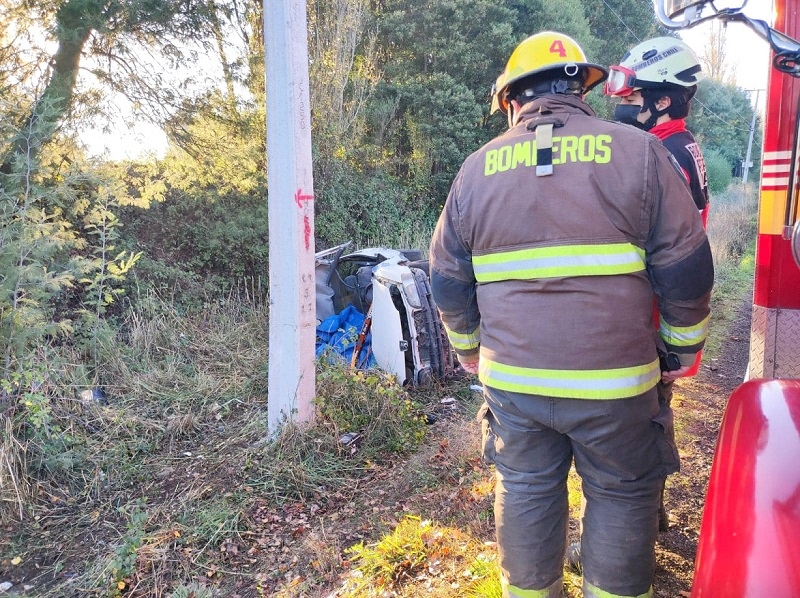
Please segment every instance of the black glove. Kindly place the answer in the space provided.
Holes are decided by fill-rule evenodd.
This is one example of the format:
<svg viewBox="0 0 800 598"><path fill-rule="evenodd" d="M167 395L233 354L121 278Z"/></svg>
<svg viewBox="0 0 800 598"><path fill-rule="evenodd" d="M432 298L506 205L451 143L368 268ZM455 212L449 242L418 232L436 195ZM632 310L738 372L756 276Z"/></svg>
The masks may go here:
<svg viewBox="0 0 800 598"><path fill-rule="evenodd" d="M682 367L681 364L680 359L677 354L671 352L665 353L659 350L658 352L661 371L674 371L679 369Z"/></svg>

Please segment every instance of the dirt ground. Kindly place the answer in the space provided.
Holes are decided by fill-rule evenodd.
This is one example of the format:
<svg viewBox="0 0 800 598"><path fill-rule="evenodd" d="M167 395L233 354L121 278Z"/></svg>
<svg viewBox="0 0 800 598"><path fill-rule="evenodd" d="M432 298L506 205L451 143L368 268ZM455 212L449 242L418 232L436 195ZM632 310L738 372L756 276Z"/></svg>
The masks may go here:
<svg viewBox="0 0 800 598"><path fill-rule="evenodd" d="M657 545L657 567L654 585L656 596L671 597L689 596L705 494L710 472L719 427L727 399L735 388L743 382L748 360L751 307L748 296L724 337L720 354L714 359L705 361L695 379L678 381L673 403L676 419L677 441L681 459L681 471L668 478L666 500L670 521L670 531L661 533Z"/></svg>
<svg viewBox="0 0 800 598"><path fill-rule="evenodd" d="M681 461L681 471L668 479L666 501L671 529L660 534L657 544L657 566L654 586L656 598L678 598L690 595L694 564L705 494L720 424L726 402L732 391L743 382L748 360L751 308L748 295L733 321L727 323L719 356L705 361L696 377L680 381L676 385L673 403L676 419L676 432ZM490 511L491 493L478 495L454 479L452 487L428 492L410 492L402 480L377 486L371 501L385 506L392 489L403 497L395 504L404 511L434 517L439 521L453 521L473 535L491 543L494 532L491 517L481 517ZM437 460L446 464L448 452L470 448L447 446L457 434L445 435L440 450L432 456L420 455L422 459L428 458L427 471L435 474ZM430 590L421 585L417 591L405 592L403 596L430 596ZM485 467L475 458L473 468L486 476ZM577 520L572 520L571 542L577 539ZM567 580L567 589L574 595L581 595ZM409 467L407 472L419 471L414 467ZM345 596L334 592L326 596Z"/></svg>
<svg viewBox="0 0 800 598"><path fill-rule="evenodd" d="M107 593L77 589L69 580L83 574L95 554L119 541L111 525L101 526L104 515L89 516L78 506L67 510L52 521L40 520L33 530L26 524L6 526L0 539L0 582L13 583L11 594L29 597L135 596L168 597L223 596L227 598L343 598L349 595L342 585L352 572L350 547L360 542L371 543L383 538L408 516L433 520L466 543L493 552L492 472L478 457L478 430L465 397L442 395L441 403L431 411L430 441L410 459L372 465L369 474L344 490L276 508L260 497L242 476L241 451L216 449L218 461L185 473L196 487L213 495L228 496L232 490L253 496L242 508L237 531L216 536L219 545L192 546L185 542L180 527L163 525L149 532L136 554L135 573ZM734 320L726 324L721 351L715 359L706 359L697 378L678 382L673 400L682 470L668 479L667 502L671 525L658 539L655 595L660 598L689 597L703 505L719 425L727 398L742 381L746 369L750 323L749 297ZM453 561L450 574L443 569L408 579L394 596L460 596L458 585L464 569ZM149 509L165 511L178 495L174 473L151 481ZM68 519L75 519L81 525L66 526ZM572 596L580 595L567 581ZM22 552L22 563L11 557ZM175 594L179 584L189 589ZM193 446L195 453L207 449Z"/></svg>
<svg viewBox="0 0 800 598"><path fill-rule="evenodd" d="M676 431L682 470L668 479L666 500L671 529L660 534L657 545L657 566L654 586L656 598L677 598L690 596L695 557L705 495L719 427L727 399L733 390L742 383L747 368L751 309L748 295L732 322L727 323L719 356L706 360L697 376L677 383L673 403L676 416ZM446 427L437 431L441 438L437 452L419 454L410 462L380 473L362 492L359 499L350 503L357 512L368 512L369 518L358 518L360 528L340 529L337 541L349 542L374 539L378 520L390 525L404 512L450 523L491 545L494 531L491 516L491 487L485 495L463 481L471 476L463 467L450 471L451 485L446 484L452 453L474 450L475 459L470 461L475 475L489 480L491 475L477 457L477 444L471 447L469 439ZM348 594L333 590L316 594L305 591L290 592L285 584L276 594L282 596L306 596L343 597ZM416 589L406 587L398 596L431 596L430 584L419 584ZM420 487L419 474L423 470L439 481L431 491ZM346 562L344 567L332 572L330 578L334 583L346 573ZM569 595L580 595L579 591L567 580ZM573 541L577 534L577 520L571 522ZM463 420L455 425L464 426Z"/></svg>

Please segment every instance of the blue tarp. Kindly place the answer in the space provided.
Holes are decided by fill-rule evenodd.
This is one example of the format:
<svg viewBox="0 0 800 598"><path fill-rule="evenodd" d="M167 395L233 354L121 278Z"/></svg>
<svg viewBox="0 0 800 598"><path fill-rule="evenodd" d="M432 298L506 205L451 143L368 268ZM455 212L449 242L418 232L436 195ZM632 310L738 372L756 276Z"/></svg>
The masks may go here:
<svg viewBox="0 0 800 598"><path fill-rule="evenodd" d="M319 324L316 329L316 354L318 358L325 354L334 353L343 357L348 365L351 361L359 335L366 317L351 304L337 314L328 317ZM377 365L371 350L371 329L367 334L356 365L360 369L366 369Z"/></svg>

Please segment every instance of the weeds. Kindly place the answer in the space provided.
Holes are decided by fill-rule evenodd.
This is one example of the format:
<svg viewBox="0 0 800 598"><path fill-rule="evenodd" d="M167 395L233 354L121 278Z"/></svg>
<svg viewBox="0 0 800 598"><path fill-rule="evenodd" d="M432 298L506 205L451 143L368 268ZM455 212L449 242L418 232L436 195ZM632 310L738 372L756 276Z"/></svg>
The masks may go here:
<svg viewBox="0 0 800 598"><path fill-rule="evenodd" d="M394 376L377 371L371 372L353 371L342 363L323 362L318 365L317 382L317 420L313 426L284 425L273 442L258 446L249 460L249 485L278 504L336 492L354 484L354 480L367 475L373 462L379 462L391 455L403 455L415 450L425 438L427 420L423 405L398 385Z"/></svg>
<svg viewBox="0 0 800 598"><path fill-rule="evenodd" d="M502 598L499 569L497 559L495 555L481 552L474 559L467 570L469 577L473 580L466 594L470 598Z"/></svg>
<svg viewBox="0 0 800 598"><path fill-rule="evenodd" d="M404 596L413 594L403 592L403 586L410 583L427 585L429 592L438 596L468 596L476 598L492 598L500 596L499 572L495 552L486 550L478 543L459 529L440 526L431 521L408 515L394 530L373 544L360 543L347 550L346 554L351 555L353 570L345 585L345 595L354 598L388 595ZM451 582L453 572L460 582Z"/></svg>
<svg viewBox="0 0 800 598"><path fill-rule="evenodd" d="M726 338L728 329L736 317L743 298L743 290L750 289L752 284L755 264L755 241L757 229L757 201L756 190L748 185L731 185L726 192L712 198L708 230L708 234L715 265L715 282L712 294L712 329L704 349L704 362L707 363L718 355L722 342Z"/></svg>
<svg viewBox="0 0 800 598"><path fill-rule="evenodd" d="M251 476L247 484L275 504L280 505L293 501L305 499L346 488L367 472L368 464L361 459L348 459L332 431L319 426L305 430L292 425L286 425L282 429L279 437L272 443L257 448L247 471Z"/></svg>
<svg viewBox="0 0 800 598"><path fill-rule="evenodd" d="M724 193L714 196L711 200L708 223L708 235L714 259L715 267L724 269L737 264L755 239L757 228L757 198L756 191L751 185L731 185Z"/></svg>
<svg viewBox="0 0 800 598"><path fill-rule="evenodd" d="M363 438L362 447L371 455L376 451L387 449L398 454L406 453L416 448L424 439L427 419L420 404L399 386L395 377L377 370L366 372L360 370L353 372L341 364L321 363L318 376L316 405L320 416L332 425L336 434L357 433Z"/></svg>
<svg viewBox="0 0 800 598"><path fill-rule="evenodd" d="M127 518L126 526L127 532L123 537L120 545L117 549L111 565L112 584L119 593L126 588L130 577L134 574L136 569L137 553L142 544L145 532L144 528L148 518L146 507L146 498L141 498L131 505L119 508L120 513Z"/></svg>
<svg viewBox="0 0 800 598"><path fill-rule="evenodd" d="M307 426L287 424L276 439L269 439L266 422L266 304L258 298L209 300L202 312L190 315L153 293L147 293L114 337L97 337L97 369L87 369L70 347L40 349L36 356L39 367L5 381L0 398L0 519L5 526L24 521L0 540L3 554L20 555L19 565L0 559L1 578L36 579L36 597L131 595L195 596L264 594L291 597L321 595L322 587L341 585L346 566L342 548L353 546L346 588L361 588L343 596L375 596L380 589L412 597L414 587L436 596L498 597L499 575L493 549L483 545L493 535L491 470L480 463L476 425L472 421L480 399L463 381L412 393L398 386L392 377L378 372L353 372L344 365L319 364L315 424ZM727 196L713 199L710 234L717 267L714 318L708 353L713 351L752 276L753 202L746 189L733 188ZM335 531L339 517L360 521L360 539L332 531L325 538L307 533L323 523ZM415 492L433 496L428 512L408 519L403 500ZM288 578L297 554L313 553L306 579ZM363 504L364 495L386 487L379 503ZM571 511L577 510L577 479L570 480ZM92 399L97 384L108 394L105 403ZM564 577L571 596L581 580ZM457 400L439 404L446 395Z"/></svg>
<svg viewBox="0 0 800 598"><path fill-rule="evenodd" d="M26 471L25 444L16 438L11 417L3 417L0 421L3 425L0 440L0 501L5 507L0 510L0 524L5 524L14 517L23 518L25 505L31 496L31 481Z"/></svg>
<svg viewBox="0 0 800 598"><path fill-rule="evenodd" d="M182 585L177 588L171 593L169 598L215 598L216 592L208 588L196 583L192 583L188 585Z"/></svg>

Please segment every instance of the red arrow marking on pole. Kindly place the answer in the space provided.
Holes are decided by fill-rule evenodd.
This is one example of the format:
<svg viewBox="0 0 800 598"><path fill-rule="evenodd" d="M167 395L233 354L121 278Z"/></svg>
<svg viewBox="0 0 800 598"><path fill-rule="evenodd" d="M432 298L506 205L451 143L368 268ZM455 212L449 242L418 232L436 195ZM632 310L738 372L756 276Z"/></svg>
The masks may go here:
<svg viewBox="0 0 800 598"><path fill-rule="evenodd" d="M294 196L295 202L301 210L303 206L303 202L309 201L313 201L313 195L303 194L302 189L298 188L298 189Z"/></svg>

